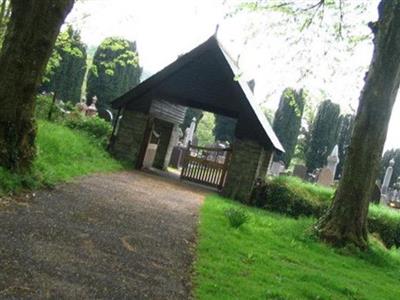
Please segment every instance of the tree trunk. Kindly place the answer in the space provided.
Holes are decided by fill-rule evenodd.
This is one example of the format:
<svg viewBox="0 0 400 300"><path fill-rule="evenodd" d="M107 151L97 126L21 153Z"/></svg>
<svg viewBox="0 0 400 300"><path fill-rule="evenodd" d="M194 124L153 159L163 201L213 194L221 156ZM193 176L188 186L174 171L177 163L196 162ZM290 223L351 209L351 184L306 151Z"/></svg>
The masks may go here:
<svg viewBox="0 0 400 300"><path fill-rule="evenodd" d="M8 0L1 0L0 5L0 30L1 30L3 26L3 22L5 17L6 7L6 1Z"/></svg>
<svg viewBox="0 0 400 300"><path fill-rule="evenodd" d="M35 155L34 141L36 133L34 120L35 98L36 89L41 79L43 72L51 53L62 23L73 6L74 0L43 0L37 1L11 0L12 13L8 24L5 38L0 56L0 166L15 171L28 171Z"/></svg>
<svg viewBox="0 0 400 300"><path fill-rule="evenodd" d="M1 48L2 41L6 27L10 12L9 0L0 0L0 50Z"/></svg>
<svg viewBox="0 0 400 300"><path fill-rule="evenodd" d="M388 128L389 121L400 83L400 0L382 0L379 6L379 21L370 25L374 33L374 51L372 61L365 80L365 84L360 97L360 101L350 145L344 167L344 172L332 204L327 214L320 219L316 227L318 233L321 239L336 246L343 246L347 244L352 244L364 250L368 247L367 226L367 218L369 203L375 181L377 177L379 165Z"/></svg>

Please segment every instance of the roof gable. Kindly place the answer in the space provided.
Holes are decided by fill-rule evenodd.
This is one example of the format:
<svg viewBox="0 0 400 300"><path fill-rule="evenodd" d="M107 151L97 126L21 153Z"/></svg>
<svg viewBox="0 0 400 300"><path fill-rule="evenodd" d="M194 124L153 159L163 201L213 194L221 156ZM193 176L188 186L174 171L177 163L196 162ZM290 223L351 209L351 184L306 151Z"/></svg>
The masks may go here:
<svg viewBox="0 0 400 300"><path fill-rule="evenodd" d="M161 97L166 100L187 106L199 108L231 117L238 118L241 123L251 127L248 134L265 146L267 139L277 151L285 152L277 137L259 106L246 82L241 79L237 68L232 60L213 35L205 42L181 57L128 92L112 102L112 108L129 107L134 107L136 101L148 101L155 97Z"/></svg>

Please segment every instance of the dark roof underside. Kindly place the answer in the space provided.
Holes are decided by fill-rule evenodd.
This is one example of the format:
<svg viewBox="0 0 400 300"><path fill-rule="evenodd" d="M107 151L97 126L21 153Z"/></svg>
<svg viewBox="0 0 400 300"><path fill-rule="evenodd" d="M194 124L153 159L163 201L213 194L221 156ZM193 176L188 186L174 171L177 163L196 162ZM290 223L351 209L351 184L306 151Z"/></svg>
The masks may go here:
<svg viewBox="0 0 400 300"><path fill-rule="evenodd" d="M284 150L282 146L253 96L247 84L240 79L235 77L237 73L235 65L219 44L215 37L211 37L209 40L179 58L174 62L159 72L149 78L127 93L113 101L112 108L124 107L133 110L149 106L153 99L159 98L181 105L197 108L238 119L236 135L241 138L246 138L258 141L263 146L283 152Z"/></svg>

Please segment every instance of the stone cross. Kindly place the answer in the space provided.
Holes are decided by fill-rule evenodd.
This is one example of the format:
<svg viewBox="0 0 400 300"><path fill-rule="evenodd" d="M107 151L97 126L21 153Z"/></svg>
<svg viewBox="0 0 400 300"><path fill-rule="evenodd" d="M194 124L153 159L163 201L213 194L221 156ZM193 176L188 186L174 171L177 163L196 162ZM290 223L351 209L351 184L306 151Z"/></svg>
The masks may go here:
<svg viewBox="0 0 400 300"><path fill-rule="evenodd" d="M394 159L391 159L389 163L389 166L386 171L384 179L382 185L381 190L383 194L386 194L388 192L388 188L390 183L393 172L393 167L395 163Z"/></svg>
<svg viewBox="0 0 400 300"><path fill-rule="evenodd" d="M332 174L333 174L333 178L335 177L336 171L337 166L340 161L339 159L338 150L338 145L335 145L335 146L332 151L332 153L328 156L327 161L327 168L330 169Z"/></svg>

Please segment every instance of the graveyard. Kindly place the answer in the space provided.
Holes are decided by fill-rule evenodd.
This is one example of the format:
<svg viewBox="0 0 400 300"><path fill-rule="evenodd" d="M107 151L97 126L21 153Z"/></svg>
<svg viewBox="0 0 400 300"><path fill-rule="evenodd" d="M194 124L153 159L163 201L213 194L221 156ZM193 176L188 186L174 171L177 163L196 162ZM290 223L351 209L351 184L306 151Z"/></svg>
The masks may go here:
<svg viewBox="0 0 400 300"><path fill-rule="evenodd" d="M181 1L105 1L34 1L0 0L0 299L296 299L400 299L400 140L398 136L400 72L400 1L383 0L283 1Z"/></svg>

